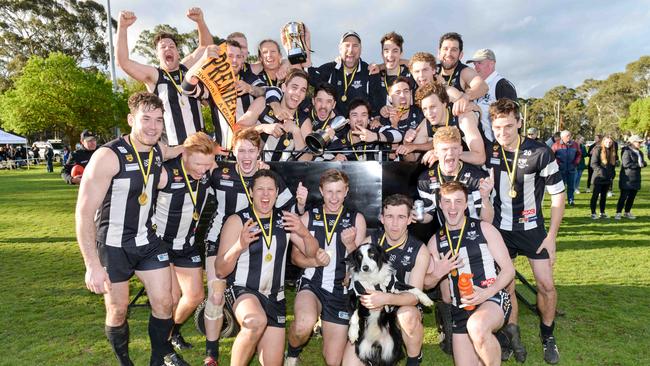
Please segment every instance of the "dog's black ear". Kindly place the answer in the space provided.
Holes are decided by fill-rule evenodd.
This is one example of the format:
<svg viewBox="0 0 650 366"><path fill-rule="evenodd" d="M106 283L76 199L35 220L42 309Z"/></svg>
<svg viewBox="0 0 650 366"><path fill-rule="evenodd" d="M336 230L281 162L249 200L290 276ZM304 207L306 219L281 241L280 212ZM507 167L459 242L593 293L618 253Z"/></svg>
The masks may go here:
<svg viewBox="0 0 650 366"><path fill-rule="evenodd" d="M358 258L359 250L358 248L352 252L347 255L344 261L348 267L354 270L358 270L360 262Z"/></svg>

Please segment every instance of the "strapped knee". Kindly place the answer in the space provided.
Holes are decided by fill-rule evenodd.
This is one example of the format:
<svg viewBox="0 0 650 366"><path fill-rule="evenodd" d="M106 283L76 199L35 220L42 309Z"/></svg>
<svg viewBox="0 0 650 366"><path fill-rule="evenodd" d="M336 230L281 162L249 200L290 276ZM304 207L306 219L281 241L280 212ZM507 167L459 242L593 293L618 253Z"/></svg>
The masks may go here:
<svg viewBox="0 0 650 366"><path fill-rule="evenodd" d="M217 320L223 316L223 307L225 303L225 300L220 303L222 304L214 304L212 300L212 296L215 292L218 293L223 293L225 291L226 281L219 279L215 279L208 282L208 296L205 307L204 311L204 315L206 319L211 320Z"/></svg>

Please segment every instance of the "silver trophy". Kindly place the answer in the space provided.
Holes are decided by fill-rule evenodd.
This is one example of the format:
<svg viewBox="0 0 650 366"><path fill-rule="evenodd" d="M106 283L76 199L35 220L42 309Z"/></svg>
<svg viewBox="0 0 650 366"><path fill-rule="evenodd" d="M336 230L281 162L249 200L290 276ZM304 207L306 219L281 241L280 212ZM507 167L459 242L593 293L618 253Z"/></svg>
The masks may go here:
<svg viewBox="0 0 650 366"><path fill-rule="evenodd" d="M415 220L418 222L422 222L424 219L424 202L421 200L415 200L414 203L413 209L415 213Z"/></svg>
<svg viewBox="0 0 650 366"><path fill-rule="evenodd" d="M284 36L286 42L284 45L287 53L288 59L291 64L300 64L307 61L307 56L306 47L303 41L305 34L305 30L304 23L300 22L288 22L283 28Z"/></svg>
<svg viewBox="0 0 650 366"><path fill-rule="evenodd" d="M315 154L321 156L324 152L325 148L331 141L331 137L327 133L327 129L318 129L320 130L311 133L305 138L305 142L309 150ZM341 116L337 116L330 122L330 126L334 131L338 131L342 129L345 125L349 123L349 120Z"/></svg>

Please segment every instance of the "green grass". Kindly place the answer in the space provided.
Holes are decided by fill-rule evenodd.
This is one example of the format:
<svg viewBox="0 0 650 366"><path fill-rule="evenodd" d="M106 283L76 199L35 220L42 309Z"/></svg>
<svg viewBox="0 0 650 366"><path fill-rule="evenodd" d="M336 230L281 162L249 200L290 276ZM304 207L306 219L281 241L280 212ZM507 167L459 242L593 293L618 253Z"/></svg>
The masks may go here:
<svg viewBox="0 0 650 366"><path fill-rule="evenodd" d="M57 173L47 174L42 168L28 171L0 171L0 338L3 350L0 365L112 365L116 363L103 333L104 308L102 298L88 292L83 283L84 267L75 241L74 226L74 208L77 188L64 184ZM558 257L555 272L560 308L566 314L557 319L556 332L563 365L650 365L650 326L648 321L650 289L650 172L646 168L643 190L639 193L633 212L639 217L636 221L624 220L619 222L612 219L593 221L589 219L588 194L577 195L576 207L567 210L558 241ZM147 332L148 308L133 309L130 317L131 341L131 355L137 365L148 365L149 347ZM523 339L529 351L527 365L542 365L537 319L529 310L521 309L521 321ZM433 316L427 315L424 322L427 327L424 349L425 365L452 365L451 359L437 348ZM189 323L184 328L184 336L197 347L182 354L193 365L200 364L203 357L203 339ZM313 339L303 353L304 365L322 365L320 339ZM232 339L221 341L221 363L227 365ZM517 269L531 279L531 272L525 260L517 259ZM613 216L616 197L609 199L607 213ZM132 292L139 288L138 282L132 282Z"/></svg>

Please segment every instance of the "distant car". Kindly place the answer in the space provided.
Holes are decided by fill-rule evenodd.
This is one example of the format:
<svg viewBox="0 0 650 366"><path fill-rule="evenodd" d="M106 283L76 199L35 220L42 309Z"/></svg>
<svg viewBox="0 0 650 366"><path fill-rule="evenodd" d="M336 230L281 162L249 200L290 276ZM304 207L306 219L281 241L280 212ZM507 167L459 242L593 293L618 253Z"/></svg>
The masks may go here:
<svg viewBox="0 0 650 366"><path fill-rule="evenodd" d="M63 151L64 143L59 139L49 139L46 141L37 141L33 143L39 148L40 159L45 159L45 147L52 147L54 155L54 161L61 162L63 157Z"/></svg>

